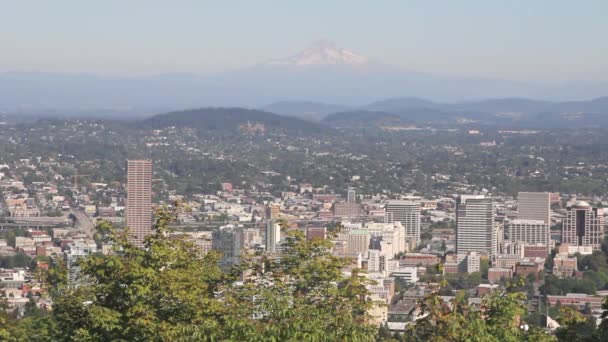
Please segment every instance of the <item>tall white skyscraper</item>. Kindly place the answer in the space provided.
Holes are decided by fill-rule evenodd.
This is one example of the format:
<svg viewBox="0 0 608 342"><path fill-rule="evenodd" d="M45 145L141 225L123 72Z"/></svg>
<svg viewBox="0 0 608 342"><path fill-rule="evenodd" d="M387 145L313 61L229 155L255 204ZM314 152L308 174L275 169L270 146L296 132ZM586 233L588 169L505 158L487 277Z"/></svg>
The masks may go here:
<svg viewBox="0 0 608 342"><path fill-rule="evenodd" d="M126 215L126 223L130 230L129 235L130 241L136 245L142 246L145 238L151 233L152 221L152 214L151 203L152 191L151 187L152 169L151 161L147 160L128 160L127 165L127 192Z"/></svg>
<svg viewBox="0 0 608 342"><path fill-rule="evenodd" d="M280 240L280 232L281 226L273 221L275 220L271 220L267 222L266 231L266 242L265 240L266 251L270 253L275 253L277 250L277 245Z"/></svg>
<svg viewBox="0 0 608 342"><path fill-rule="evenodd" d="M539 220L549 225L551 224L550 215L551 211L550 206L550 198L551 194L546 192L518 192L518 213L517 215L518 219L529 220Z"/></svg>
<svg viewBox="0 0 608 342"><path fill-rule="evenodd" d="M492 200L483 196L461 195L457 199L457 213L456 246L457 254L462 254L470 252L478 252L489 256L493 256L497 253L498 227L494 220L495 210Z"/></svg>
<svg viewBox="0 0 608 342"><path fill-rule="evenodd" d="M420 205L419 201L403 200L392 200L387 202L385 212L385 222L387 223L400 222L405 230L405 238L410 238L415 240L417 245L420 241L420 228L421 224Z"/></svg>

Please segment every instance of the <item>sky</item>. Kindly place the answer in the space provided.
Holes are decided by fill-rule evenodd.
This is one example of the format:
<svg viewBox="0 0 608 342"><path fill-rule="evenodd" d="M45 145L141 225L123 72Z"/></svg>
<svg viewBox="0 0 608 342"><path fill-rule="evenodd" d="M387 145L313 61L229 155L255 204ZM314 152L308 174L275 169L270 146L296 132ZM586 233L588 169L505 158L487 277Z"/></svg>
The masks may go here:
<svg viewBox="0 0 608 342"><path fill-rule="evenodd" d="M89 73L126 76L181 72L206 74L241 68L274 58L295 54L314 41L324 38L366 57L411 70L476 77L497 77L507 79L543 82L562 80L608 80L608 0L569 1L565 0L505 1L480 0L438 1L379 0L375 1L341 0L250 0L246 1L226 0L215 1L195 0L106 0L102 1L62 0L0 0L0 71L32 71Z"/></svg>

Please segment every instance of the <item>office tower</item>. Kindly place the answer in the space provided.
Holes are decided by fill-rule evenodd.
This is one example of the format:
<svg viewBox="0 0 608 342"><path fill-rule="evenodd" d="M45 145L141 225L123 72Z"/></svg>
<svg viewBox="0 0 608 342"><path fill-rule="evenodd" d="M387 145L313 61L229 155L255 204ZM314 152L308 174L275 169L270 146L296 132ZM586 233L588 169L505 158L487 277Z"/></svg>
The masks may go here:
<svg viewBox="0 0 608 342"><path fill-rule="evenodd" d="M220 266L227 267L239 263L239 259L243 245L243 232L242 227L236 227L233 225L226 225L214 230L212 234L212 248L221 254Z"/></svg>
<svg viewBox="0 0 608 342"><path fill-rule="evenodd" d="M354 189L350 188L347 192L347 199L346 203L334 203L333 207L334 217L341 218L355 218L361 216L361 205L356 202L356 194Z"/></svg>
<svg viewBox="0 0 608 342"><path fill-rule="evenodd" d="M551 224L550 214L551 212L550 206L551 198L551 194L544 192L518 192L518 209L517 218L525 220L539 220L549 225Z"/></svg>
<svg viewBox="0 0 608 342"><path fill-rule="evenodd" d="M352 257L356 256L360 254L364 256L368 253L370 241L370 236L368 231L364 229L355 229L347 232L346 235L347 247L347 251L348 255Z"/></svg>
<svg viewBox="0 0 608 342"><path fill-rule="evenodd" d="M353 188L349 188L347 194L347 203L356 203L356 193L354 189Z"/></svg>
<svg viewBox="0 0 608 342"><path fill-rule="evenodd" d="M494 256L497 251L497 226L494 221L495 211L492 200L483 196L460 195L457 199L457 212L456 221L457 225L456 234L456 248L457 254L461 254L471 252L476 252L490 256Z"/></svg>
<svg viewBox="0 0 608 342"><path fill-rule="evenodd" d="M207 234L203 235L196 236L191 239L192 242L196 248L197 256L201 257L205 256L208 252L212 250L213 246L212 245L212 234L208 234L210 232L203 232Z"/></svg>
<svg viewBox="0 0 608 342"><path fill-rule="evenodd" d="M536 245L541 244L547 247L547 254L550 249L550 231L549 224L541 220L521 219L511 220L507 225L507 234L511 243L525 243L525 245Z"/></svg>
<svg viewBox="0 0 608 342"><path fill-rule="evenodd" d="M420 227L421 223L420 208L420 202L408 200L392 200L387 202L385 210L385 222L387 223L400 222L405 230L405 239L410 238L415 240L416 246L420 241Z"/></svg>
<svg viewBox="0 0 608 342"><path fill-rule="evenodd" d="M81 270L80 261L86 257L97 252L96 244L90 245L86 244L82 242L75 242L68 245L68 249L64 251L67 272L67 276L68 286L73 287L73 288L78 287L83 279L81 277Z"/></svg>
<svg viewBox="0 0 608 342"><path fill-rule="evenodd" d="M335 203L333 206L334 217L341 218L355 218L361 216L361 207L359 203L354 202L352 203Z"/></svg>
<svg viewBox="0 0 608 342"><path fill-rule="evenodd" d="M143 246L143 241L151 232L152 225L151 192L152 165L150 160L128 160L127 167L127 194L126 217L126 223L130 230L129 237L131 242L139 246Z"/></svg>
<svg viewBox="0 0 608 342"><path fill-rule="evenodd" d="M260 230L260 229L252 227L248 228L244 228L242 229L243 241L243 247L246 248L255 248L256 246L263 245L264 243Z"/></svg>
<svg viewBox="0 0 608 342"><path fill-rule="evenodd" d="M499 244L499 249L498 254L511 255L518 255L520 259L524 257L525 255L525 242L519 242L508 240L504 240L503 242Z"/></svg>
<svg viewBox="0 0 608 342"><path fill-rule="evenodd" d="M280 231L281 227L274 220L270 220L267 224L266 229L266 237L265 244L267 253L277 253L277 245L280 240Z"/></svg>
<svg viewBox="0 0 608 342"><path fill-rule="evenodd" d="M567 214L562 223L562 243L568 244L574 246L590 246L594 250L599 250L604 236L605 222L604 223L603 209L599 208L593 208L587 203L583 201L577 201L567 206Z"/></svg>
<svg viewBox="0 0 608 342"><path fill-rule="evenodd" d="M280 218L280 206L277 204L269 204L267 208L266 209L266 217L271 220L275 220Z"/></svg>
<svg viewBox="0 0 608 342"><path fill-rule="evenodd" d="M405 236L405 230L399 221L392 223L366 223L365 227L370 235L371 248L382 250L389 259L394 257L398 253L406 251Z"/></svg>
<svg viewBox="0 0 608 342"><path fill-rule="evenodd" d="M386 257L382 251L373 249L368 250L368 271L371 272L381 272L385 270L385 267Z"/></svg>

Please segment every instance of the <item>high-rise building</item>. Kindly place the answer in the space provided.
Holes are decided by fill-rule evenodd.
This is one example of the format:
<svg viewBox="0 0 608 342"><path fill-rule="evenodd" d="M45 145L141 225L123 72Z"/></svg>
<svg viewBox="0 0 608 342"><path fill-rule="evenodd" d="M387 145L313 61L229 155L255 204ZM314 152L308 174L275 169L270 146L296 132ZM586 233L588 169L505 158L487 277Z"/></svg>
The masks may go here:
<svg viewBox="0 0 608 342"><path fill-rule="evenodd" d="M277 204L272 203L274 204L269 204L266 209L266 215L267 219L272 220L276 220L280 218L280 206Z"/></svg>
<svg viewBox="0 0 608 342"><path fill-rule="evenodd" d="M363 256L367 255L369 248L370 240L370 236L368 231L364 229L354 229L350 230L346 233L347 249L348 256L353 257L359 255L359 254Z"/></svg>
<svg viewBox="0 0 608 342"><path fill-rule="evenodd" d="M340 218L355 218L361 216L361 204L354 202L352 203L334 203L333 208L334 216Z"/></svg>
<svg viewBox="0 0 608 342"><path fill-rule="evenodd" d="M409 200L392 200L387 202L385 212L385 222L387 223L400 222L405 230L405 238L414 239L417 245L420 241L420 229L421 223L420 206L420 202Z"/></svg>
<svg viewBox="0 0 608 342"><path fill-rule="evenodd" d="M269 253L277 253L277 245L280 240L280 232L281 226L274 221L275 220L271 220L267 222L266 231L266 242L265 240L266 251Z"/></svg>
<svg viewBox="0 0 608 342"><path fill-rule="evenodd" d="M126 216L126 223L130 230L129 237L132 243L141 247L145 238L151 233L152 223L152 212L151 203L152 191L151 187L152 169L151 161L147 160L128 160L127 165L127 193Z"/></svg>
<svg viewBox="0 0 608 342"><path fill-rule="evenodd" d="M81 272L80 261L87 256L98 251L95 244L92 245L81 242L75 242L68 245L68 249L64 251L66 265L67 271L67 279L69 287L75 287L79 286L82 280L81 277Z"/></svg>
<svg viewBox="0 0 608 342"><path fill-rule="evenodd" d="M260 230L256 227L251 227L242 229L243 241L243 248L255 249L256 247L264 244Z"/></svg>
<svg viewBox="0 0 608 342"><path fill-rule="evenodd" d="M551 224L550 214L551 212L550 206L551 200L551 194L544 192L518 192L518 211L517 215L518 219L527 220L539 220L549 225Z"/></svg>
<svg viewBox="0 0 608 342"><path fill-rule="evenodd" d="M380 250L370 249L368 252L368 271L371 272L381 272L385 270L385 266L386 258L385 254L381 251Z"/></svg>
<svg viewBox="0 0 608 342"><path fill-rule="evenodd" d="M356 203L356 193L354 189L353 188L349 188L347 192L347 203Z"/></svg>
<svg viewBox="0 0 608 342"><path fill-rule="evenodd" d="M382 250L389 259L395 257L398 253L407 251L404 234L405 230L399 221L391 223L365 223L365 229L369 232L372 248Z"/></svg>
<svg viewBox="0 0 608 342"><path fill-rule="evenodd" d="M457 225L456 234L456 248L457 254L462 254L470 252L476 252L490 256L494 256L497 252L498 236L497 230L497 225L494 220L495 210L492 199L482 196L462 195L457 198L457 212L456 221Z"/></svg>
<svg viewBox="0 0 608 342"><path fill-rule="evenodd" d="M237 227L233 225L225 225L212 232L212 248L221 254L221 258L220 263L224 268L238 263L243 245L243 231L242 227Z"/></svg>
<svg viewBox="0 0 608 342"><path fill-rule="evenodd" d="M507 234L510 242L519 243L523 242L527 245L536 245L541 244L546 246L548 253L550 249L550 231L549 224L541 220L519 219L510 221L507 225Z"/></svg>
<svg viewBox="0 0 608 342"><path fill-rule="evenodd" d="M599 208L594 208L586 202L582 201L577 201L567 206L567 214L562 223L562 243L568 244L574 246L592 247L593 250L599 250L604 236L605 223L604 220L603 209Z"/></svg>

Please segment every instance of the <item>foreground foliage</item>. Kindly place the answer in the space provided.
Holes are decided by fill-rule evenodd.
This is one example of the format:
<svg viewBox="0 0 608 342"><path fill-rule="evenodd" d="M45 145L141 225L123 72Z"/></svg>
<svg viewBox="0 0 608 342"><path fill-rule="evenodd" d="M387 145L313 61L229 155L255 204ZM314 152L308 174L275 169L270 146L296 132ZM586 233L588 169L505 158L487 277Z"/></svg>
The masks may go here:
<svg viewBox="0 0 608 342"><path fill-rule="evenodd" d="M79 287L68 286L65 265L58 259L44 278L54 305L51 310L38 308L33 300L26 307L24 318L16 319L5 310L0 310L0 341L375 341L564 341L601 341L607 330L605 321L597 330L593 323L574 310L564 308L560 328L554 336L523 322L526 295L519 290L518 284L509 284L506 291L496 291L483 298L480 308L469 304L464 291L458 292L452 302L446 303L435 293L419 303L420 315L403 335L391 335L386 328L377 329L368 313L375 303L371 302L366 287L369 281L354 268L352 272L343 272L349 268L350 260L332 256L330 240L307 240L300 231L285 231L286 238L280 257L261 253L245 255L239 265L229 271L218 267L219 256L213 252L200 257L194 244L180 238L168 238L166 225L175 218L175 212L160 210L157 215L154 233L147 238L143 249L130 244L124 233L116 231L107 223L99 224L96 240L114 245L111 255L93 255L80 262L82 280Z"/></svg>
<svg viewBox="0 0 608 342"><path fill-rule="evenodd" d="M434 294L424 299L420 305L422 318L409 328L405 335L405 341L472 341L487 342L494 341L498 342L511 341L555 341L556 339L542 330L532 327L527 327L520 319L525 312L523 302L526 294L519 292L509 292L495 291L483 298L480 309L469 304L463 292L459 292L451 303L443 302L438 294Z"/></svg>
<svg viewBox="0 0 608 342"><path fill-rule="evenodd" d="M369 305L364 278L355 273L349 276L342 275L342 270L348 261L330 254L331 243L323 240L307 241L300 232L289 232L281 259L251 255L245 257L237 269L224 272L218 265L218 255L211 253L201 257L192 243L179 239L167 238L166 224L174 219L175 212L158 211L155 233L147 238L143 249L129 243L126 235L116 231L108 224L100 224L97 239L115 244L111 255L92 255L81 262L82 284L77 287L68 286L61 264L51 269L47 278L53 300L53 311L41 313L39 318L26 318L18 321L19 329L0 329L0 340L49 341L310 341L367 341L375 339L376 327L370 324L367 312ZM244 281L236 281L245 269ZM5 328L7 324L0 318L0 328Z"/></svg>

